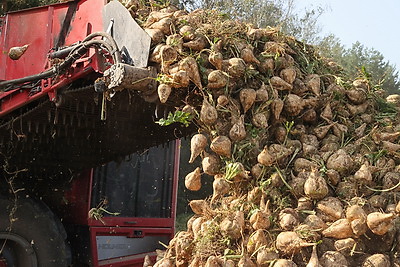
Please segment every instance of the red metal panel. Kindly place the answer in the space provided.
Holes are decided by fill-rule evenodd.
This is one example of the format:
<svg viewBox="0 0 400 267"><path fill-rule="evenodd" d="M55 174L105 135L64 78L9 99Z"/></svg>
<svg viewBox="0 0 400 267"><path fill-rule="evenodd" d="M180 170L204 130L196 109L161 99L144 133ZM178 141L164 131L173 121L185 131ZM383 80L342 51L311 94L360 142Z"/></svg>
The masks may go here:
<svg viewBox="0 0 400 267"><path fill-rule="evenodd" d="M43 71L43 65L46 60L47 54L49 47L45 47L46 43L46 34L48 26L48 7L44 8L34 9L28 11L12 13L7 16L5 28L5 41L2 50L7 53L3 53L2 54L0 79L7 80L19 78L26 76L35 74ZM6 55L11 47L27 45L25 44L29 44L29 47L23 56L18 60L12 60Z"/></svg>
<svg viewBox="0 0 400 267"><path fill-rule="evenodd" d="M0 81L3 80L4 80L4 74L2 77L2 73L6 72L5 71L4 66L5 66L2 62L2 60L5 54L5 50L4 52L3 47L5 36L4 32L5 30L5 21L6 21L5 17L1 17L0 15Z"/></svg>
<svg viewBox="0 0 400 267"><path fill-rule="evenodd" d="M164 228L153 228L121 227L90 227L90 235L92 254L93 267L103 266L104 267L114 267L131 266L129 267L143 266L144 257L147 255L151 256L155 259L154 251L150 251L147 253L143 253L134 255L99 261L98 258L96 236L125 236L130 238L134 238L134 232L138 230L143 232L145 236L150 235L168 235L172 239L174 235L173 233L174 229Z"/></svg>
<svg viewBox="0 0 400 267"><path fill-rule="evenodd" d="M105 0L85 0L80 2L77 10L71 25L71 29L66 39L65 44L69 45L74 43L85 38L89 33L100 31L106 31L106 29L103 29L102 13L102 9L106 2ZM58 33L57 26L55 26L55 32ZM62 14L58 19L62 18ZM54 23L57 23L56 19Z"/></svg>
<svg viewBox="0 0 400 267"><path fill-rule="evenodd" d="M109 227L118 226L129 226L152 227L168 227L173 228L174 224L174 218L154 218L134 217L104 217L100 220L90 219L88 221L88 225L93 226L111 226Z"/></svg>
<svg viewBox="0 0 400 267"><path fill-rule="evenodd" d="M148 252L150 253L146 253L130 256L124 257L120 259L105 260L101 261L96 265L94 267L100 266L103 267L142 267L143 265L145 256L149 255L151 259L154 263L157 257L157 253L155 252Z"/></svg>
<svg viewBox="0 0 400 267"><path fill-rule="evenodd" d="M91 170L84 171L77 177L72 182L70 190L65 192L64 197L66 201L66 204L64 208L63 219L66 222L70 223L83 225L87 225L89 209L90 209L91 189L93 169L89 169Z"/></svg>
<svg viewBox="0 0 400 267"><path fill-rule="evenodd" d="M64 25L66 15L69 11L73 14L68 29L64 45L69 45L85 38L88 33L96 31L103 31L102 13L102 9L106 2L105 0L81 0L78 4L76 8L70 8L75 2L69 2L15 12L8 14L5 18L5 25L0 37L1 50L0 57L0 80L8 80L15 79L39 73L45 70L47 61L47 54L55 44ZM22 46L29 43L29 48L21 58L15 61L10 59L7 54L11 47Z"/></svg>

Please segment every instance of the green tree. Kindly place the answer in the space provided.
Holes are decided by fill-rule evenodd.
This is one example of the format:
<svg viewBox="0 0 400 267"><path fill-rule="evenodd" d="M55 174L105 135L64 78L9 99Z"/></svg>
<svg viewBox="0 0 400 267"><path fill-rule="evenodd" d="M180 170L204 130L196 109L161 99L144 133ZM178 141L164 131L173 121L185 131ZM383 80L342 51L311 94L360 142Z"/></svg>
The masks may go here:
<svg viewBox="0 0 400 267"><path fill-rule="evenodd" d="M323 55L327 58L333 60L339 64L342 64L343 57L345 53L346 49L344 45L343 45L338 37L332 34L331 34L324 37L317 43L317 47L320 53Z"/></svg>
<svg viewBox="0 0 400 267"><path fill-rule="evenodd" d="M363 67L371 74L371 78L373 82L377 84L381 84L383 89L390 93L398 93L400 84L398 77L398 71L396 71L394 66L389 63L380 52L372 48L366 47L359 42L355 42L344 54L344 61L342 64L345 69L354 77L359 74L358 71Z"/></svg>
<svg viewBox="0 0 400 267"><path fill-rule="evenodd" d="M398 93L400 88L399 74L394 65L390 64L379 51L373 48L369 48L358 42L354 43L350 48L346 49L335 35L328 35L321 40L318 44L319 49L322 55L336 62L341 65L349 76L349 78L355 79L360 75L360 71L363 67L371 75L370 79L375 84L379 84L386 91L391 94Z"/></svg>

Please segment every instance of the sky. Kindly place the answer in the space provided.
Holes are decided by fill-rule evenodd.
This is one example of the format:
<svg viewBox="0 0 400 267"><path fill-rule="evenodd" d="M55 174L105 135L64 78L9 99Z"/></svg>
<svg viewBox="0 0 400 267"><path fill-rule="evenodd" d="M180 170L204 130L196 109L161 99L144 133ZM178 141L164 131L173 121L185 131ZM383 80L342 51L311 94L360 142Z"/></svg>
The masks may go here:
<svg viewBox="0 0 400 267"><path fill-rule="evenodd" d="M321 16L319 20L323 35L332 34L336 35L347 48L357 41L369 48L373 48L381 52L387 61L396 66L397 70L400 70L400 0L295 0L296 6L299 10L304 10L305 7L316 7L321 6L325 11Z"/></svg>

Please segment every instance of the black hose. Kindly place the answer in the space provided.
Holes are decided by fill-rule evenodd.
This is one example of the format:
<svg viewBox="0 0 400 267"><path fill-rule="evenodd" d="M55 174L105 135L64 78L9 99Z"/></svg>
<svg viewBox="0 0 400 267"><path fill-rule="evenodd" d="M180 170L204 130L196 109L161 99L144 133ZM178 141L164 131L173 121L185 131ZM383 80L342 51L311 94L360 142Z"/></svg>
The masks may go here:
<svg viewBox="0 0 400 267"><path fill-rule="evenodd" d="M0 82L0 93L1 91L5 92L13 90L15 88L10 88L2 89L2 87L4 87L16 84L20 84L37 80L48 78L52 76L56 73L56 69L54 67L41 73L17 79Z"/></svg>
<svg viewBox="0 0 400 267"><path fill-rule="evenodd" d="M64 69L69 67L75 61L83 56L91 46L97 45L101 45L105 47L108 52L111 53L112 49L112 48L108 43L103 40L92 40L90 41L86 41L81 44L78 48L74 49L58 67L59 70L64 70Z"/></svg>
<svg viewBox="0 0 400 267"><path fill-rule="evenodd" d="M76 44L56 51L49 53L49 57L52 59L56 58L63 59L66 57L74 50L80 45L78 44Z"/></svg>
<svg viewBox="0 0 400 267"><path fill-rule="evenodd" d="M118 46L116 42L111 35L105 32L95 32L90 34L82 41L84 42L92 39L99 36L106 38L111 44L114 50L110 51L109 52L114 56L115 56L114 60L115 62L113 63L121 63L121 55Z"/></svg>
<svg viewBox="0 0 400 267"><path fill-rule="evenodd" d="M115 49L114 44L116 45L115 41L111 44L103 40L90 40L97 36L103 36L103 34L99 32L87 36L84 42L74 47L70 53L63 62L58 65L56 65L52 68L41 73L17 79L0 82L0 91L6 92L14 89L12 88L1 89L2 87L11 86L11 85L20 84L37 80L48 78L60 72L62 72L73 64L77 60L83 56L91 46L95 46L96 45L105 47L105 48L110 54L114 53L113 58L115 62L121 62L119 51ZM113 41L112 37L105 33L104 35L108 35ZM118 53L115 52L118 51Z"/></svg>

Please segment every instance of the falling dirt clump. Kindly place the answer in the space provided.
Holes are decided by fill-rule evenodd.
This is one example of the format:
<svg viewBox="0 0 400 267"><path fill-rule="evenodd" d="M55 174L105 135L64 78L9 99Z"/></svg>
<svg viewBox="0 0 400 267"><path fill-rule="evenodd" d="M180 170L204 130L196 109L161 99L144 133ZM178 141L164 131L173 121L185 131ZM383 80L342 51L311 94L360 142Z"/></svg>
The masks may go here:
<svg viewBox="0 0 400 267"><path fill-rule="evenodd" d="M353 82L317 54L314 48L285 35L273 28L258 29L240 22L227 19L216 11L198 10L189 13L169 7L153 7L145 12L132 12L134 16L153 38L150 64L157 68L161 80L158 103L174 107L179 112L190 115L197 132L192 138L190 162L194 164L194 158L201 157L201 166L192 166L194 171L186 176L185 185L191 190L201 190L201 175L205 173L214 177L212 197L192 202L190 206L195 214L189 221L187 231L178 234L170 243L164 257L155 266L278 266L376 266L396 266L400 264L399 228L400 192L400 127L397 107L382 97L383 88L370 82L367 75Z"/></svg>

